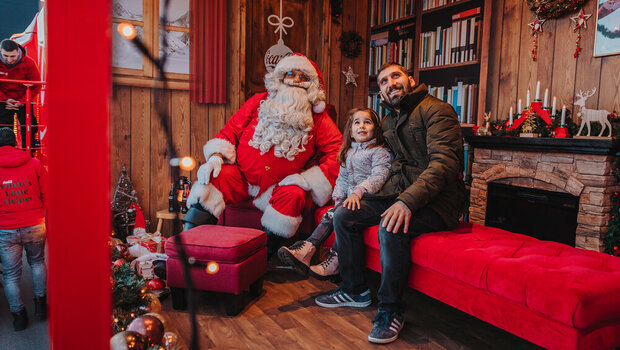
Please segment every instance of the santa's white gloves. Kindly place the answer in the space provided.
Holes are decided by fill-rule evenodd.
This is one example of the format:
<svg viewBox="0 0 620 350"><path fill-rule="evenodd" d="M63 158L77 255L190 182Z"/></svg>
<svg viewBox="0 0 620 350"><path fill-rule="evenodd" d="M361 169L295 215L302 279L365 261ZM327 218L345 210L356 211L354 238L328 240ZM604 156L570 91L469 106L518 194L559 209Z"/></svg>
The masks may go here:
<svg viewBox="0 0 620 350"><path fill-rule="evenodd" d="M200 167L197 173L197 179L200 184L208 184L210 180L212 173L214 178L218 177L222 168L223 160L220 156L214 155L209 158L207 162Z"/></svg>
<svg viewBox="0 0 620 350"><path fill-rule="evenodd" d="M295 185L301 188L306 191L312 190L311 189L311 187L305 178L301 175L297 173L289 175L279 182L278 185L283 186L291 185Z"/></svg>

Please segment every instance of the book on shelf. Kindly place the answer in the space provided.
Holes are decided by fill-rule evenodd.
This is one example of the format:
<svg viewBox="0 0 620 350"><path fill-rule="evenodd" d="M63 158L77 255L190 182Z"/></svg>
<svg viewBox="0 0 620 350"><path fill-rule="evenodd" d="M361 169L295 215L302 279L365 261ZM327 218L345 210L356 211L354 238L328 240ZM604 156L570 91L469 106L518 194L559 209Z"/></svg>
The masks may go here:
<svg viewBox="0 0 620 350"><path fill-rule="evenodd" d="M465 19L453 21L449 27L445 27L437 26L435 30L420 33L420 41L419 48L420 52L419 67L423 68L454 64L473 61L477 61L478 45L478 35L480 28L480 17L471 17Z"/></svg>
<svg viewBox="0 0 620 350"><path fill-rule="evenodd" d="M430 10L437 7L443 6L454 3L460 1L458 0L423 0L422 3L422 9L423 11Z"/></svg>
<svg viewBox="0 0 620 350"><path fill-rule="evenodd" d="M376 111L379 116L380 120L388 114L388 111L384 108L380 106L381 100L379 94L372 94L368 96L368 100L367 107Z"/></svg>
<svg viewBox="0 0 620 350"><path fill-rule="evenodd" d="M414 6L415 0L371 0L371 10L370 25L373 26L393 21L402 18L410 16L414 14Z"/></svg>
<svg viewBox="0 0 620 350"><path fill-rule="evenodd" d="M413 36L415 31L415 27L412 23L404 26L398 26L389 31L372 34L370 40L369 68L368 70L370 75L375 75L383 63L390 61L398 63L408 69L412 69L413 53Z"/></svg>
<svg viewBox="0 0 620 350"><path fill-rule="evenodd" d="M428 86L429 94L430 94L439 99L452 105L456 113L460 123L475 124L477 112L478 84L465 84L461 81L451 86Z"/></svg>

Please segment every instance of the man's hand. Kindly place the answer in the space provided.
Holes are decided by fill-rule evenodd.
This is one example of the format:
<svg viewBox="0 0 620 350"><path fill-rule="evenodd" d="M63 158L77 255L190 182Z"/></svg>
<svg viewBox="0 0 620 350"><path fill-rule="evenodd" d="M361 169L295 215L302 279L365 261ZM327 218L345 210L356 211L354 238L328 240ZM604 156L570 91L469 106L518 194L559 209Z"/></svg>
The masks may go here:
<svg viewBox="0 0 620 350"><path fill-rule="evenodd" d="M360 202L360 198L357 194L353 193L343 202L343 206L348 209L353 210L360 209L361 207Z"/></svg>
<svg viewBox="0 0 620 350"><path fill-rule="evenodd" d="M222 157L217 155L213 155L208 159L207 163L203 164L199 169L197 173L197 179L200 184L208 184L210 180L212 174L213 174L213 178L217 178L222 168L223 161Z"/></svg>
<svg viewBox="0 0 620 350"><path fill-rule="evenodd" d="M388 232L397 233L400 227L404 222L404 232L407 233L408 232L411 215L411 211L406 204L401 201L396 201L393 205L388 208L381 216L383 218L382 225Z"/></svg>
<svg viewBox="0 0 620 350"><path fill-rule="evenodd" d="M306 191L312 190L311 189L311 188L307 181L300 174L296 173L297 174L293 174L289 175L279 182L278 185L280 186L295 185L301 188Z"/></svg>

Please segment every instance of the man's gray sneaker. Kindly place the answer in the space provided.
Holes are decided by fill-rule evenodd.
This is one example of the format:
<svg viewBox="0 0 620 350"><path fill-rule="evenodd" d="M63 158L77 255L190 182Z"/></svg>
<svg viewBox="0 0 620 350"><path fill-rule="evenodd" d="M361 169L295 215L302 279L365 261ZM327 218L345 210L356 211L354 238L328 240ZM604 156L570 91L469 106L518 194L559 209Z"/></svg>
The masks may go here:
<svg viewBox="0 0 620 350"><path fill-rule="evenodd" d="M319 296L315 300L316 304L323 307L340 307L344 306L357 307L364 307L369 306L372 302L372 301L369 289L360 294L350 294L343 291L341 286L336 289Z"/></svg>
<svg viewBox="0 0 620 350"><path fill-rule="evenodd" d="M374 325L368 337L368 341L373 343L384 344L390 343L394 341L398 338L399 333L402 329L404 324L404 320L402 316L397 313L390 313L380 309L373 322Z"/></svg>

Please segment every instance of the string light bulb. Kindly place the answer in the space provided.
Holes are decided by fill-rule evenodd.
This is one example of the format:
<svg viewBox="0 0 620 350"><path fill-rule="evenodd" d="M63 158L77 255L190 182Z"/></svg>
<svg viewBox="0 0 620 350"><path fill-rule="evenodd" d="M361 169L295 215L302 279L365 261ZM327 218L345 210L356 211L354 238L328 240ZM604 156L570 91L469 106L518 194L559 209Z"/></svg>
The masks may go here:
<svg viewBox="0 0 620 350"><path fill-rule="evenodd" d="M170 165L174 167L179 166L181 170L188 171L190 171L194 169L196 165L196 164L195 160L191 157L187 156L186 157L178 158L173 158L169 160Z"/></svg>
<svg viewBox="0 0 620 350"><path fill-rule="evenodd" d="M136 32L135 28L132 24L128 23L120 23L117 28L118 32L124 37L129 40L133 40L136 36Z"/></svg>
<svg viewBox="0 0 620 350"><path fill-rule="evenodd" d="M219 264L216 262L210 262L207 264L206 271L209 274L214 274L218 272L219 270Z"/></svg>
<svg viewBox="0 0 620 350"><path fill-rule="evenodd" d="M191 157L187 156L180 159L180 169L186 171L190 171L194 169L196 165L196 163L194 159Z"/></svg>

